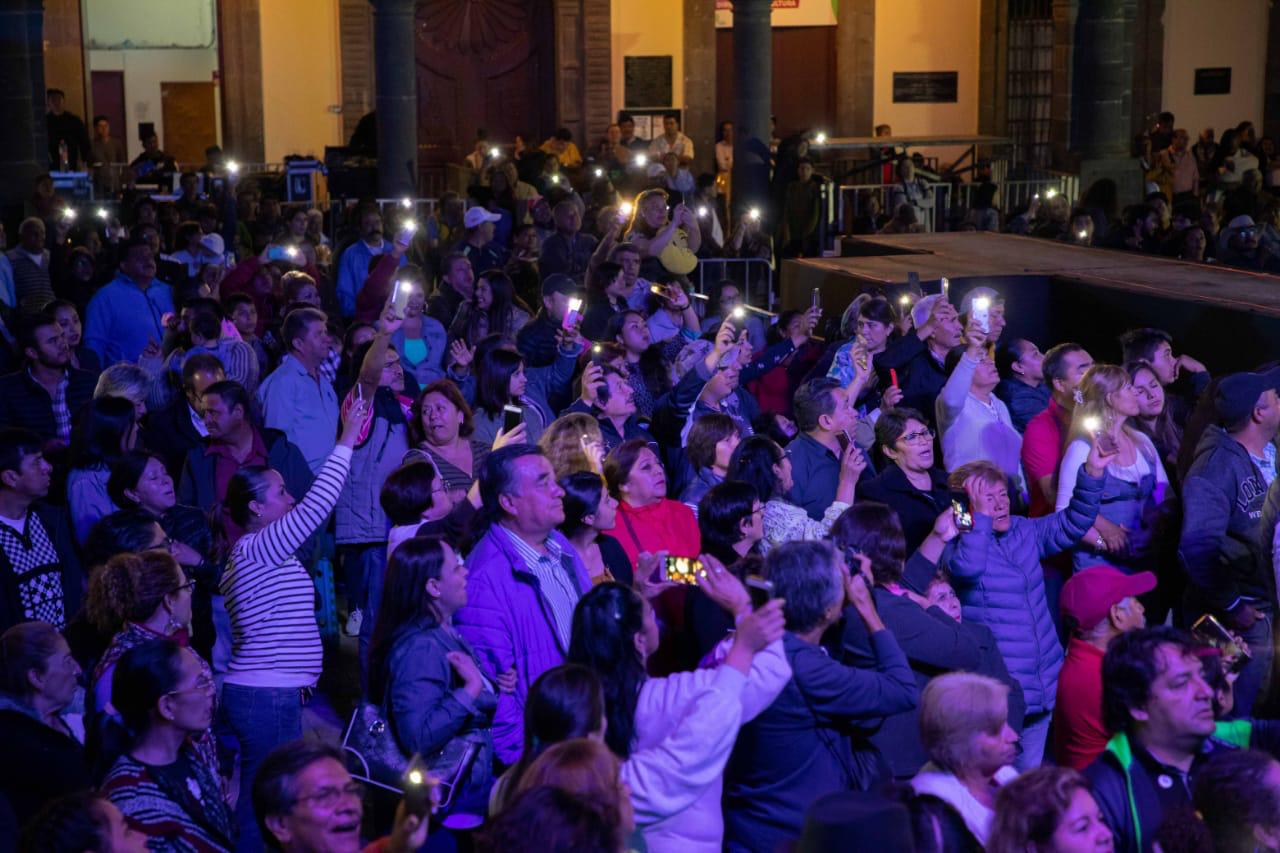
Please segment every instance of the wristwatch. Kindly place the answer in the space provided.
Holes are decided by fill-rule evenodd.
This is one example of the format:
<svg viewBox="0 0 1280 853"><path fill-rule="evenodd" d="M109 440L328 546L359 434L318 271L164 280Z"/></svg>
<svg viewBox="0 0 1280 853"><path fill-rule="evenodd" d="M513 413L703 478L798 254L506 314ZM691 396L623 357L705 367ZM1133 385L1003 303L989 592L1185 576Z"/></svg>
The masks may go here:
<svg viewBox="0 0 1280 853"><path fill-rule="evenodd" d="M1096 534L1095 545L1098 550L1106 550L1106 542L1100 534Z"/></svg>

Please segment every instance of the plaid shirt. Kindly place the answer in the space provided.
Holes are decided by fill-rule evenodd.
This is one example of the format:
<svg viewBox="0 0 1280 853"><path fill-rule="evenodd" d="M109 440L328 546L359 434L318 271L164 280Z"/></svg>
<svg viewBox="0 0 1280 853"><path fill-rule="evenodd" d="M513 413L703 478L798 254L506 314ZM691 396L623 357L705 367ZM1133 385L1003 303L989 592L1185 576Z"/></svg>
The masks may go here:
<svg viewBox="0 0 1280 853"><path fill-rule="evenodd" d="M574 611L580 595L572 569L565 565L563 549L550 536L544 541L545 553L538 551L505 526L500 526L510 539L529 572L537 578L541 595L551 611L558 640L562 648L567 651L569 645Z"/></svg>
<svg viewBox="0 0 1280 853"><path fill-rule="evenodd" d="M63 444L69 444L71 433L71 415L67 400L67 391L70 381L70 373L64 370L56 390L51 399L58 440ZM36 377L31 375L34 382ZM30 368L27 372L30 376Z"/></svg>

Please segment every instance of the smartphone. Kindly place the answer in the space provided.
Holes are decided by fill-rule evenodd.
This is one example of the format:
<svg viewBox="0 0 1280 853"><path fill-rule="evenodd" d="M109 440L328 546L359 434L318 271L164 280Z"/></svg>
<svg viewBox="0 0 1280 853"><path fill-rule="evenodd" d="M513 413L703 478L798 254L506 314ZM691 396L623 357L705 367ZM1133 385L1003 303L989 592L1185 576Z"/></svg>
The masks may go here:
<svg viewBox="0 0 1280 853"><path fill-rule="evenodd" d="M392 308L397 318L402 319L405 317L405 312L412 290L412 284L408 282L399 281L394 284L395 289L393 294L392 303Z"/></svg>
<svg viewBox="0 0 1280 853"><path fill-rule="evenodd" d="M727 318L730 327L734 329L736 333L745 328L746 309L739 305L733 309Z"/></svg>
<svg viewBox="0 0 1280 853"><path fill-rule="evenodd" d="M955 524L958 531L963 532L968 532L972 530L974 525L970 502L967 493L960 491L953 491L951 495L951 503Z"/></svg>
<svg viewBox="0 0 1280 853"><path fill-rule="evenodd" d="M972 301L971 308L971 317L973 321L983 333L990 333L990 299L986 297L980 297Z"/></svg>
<svg viewBox="0 0 1280 853"><path fill-rule="evenodd" d="M1118 452L1118 446L1110 433L1102 431L1100 419L1094 415L1084 418L1083 425L1085 430L1095 437L1099 448L1103 453L1110 454Z"/></svg>
<svg viewBox="0 0 1280 853"><path fill-rule="evenodd" d="M503 431L509 433L518 427L523 421L523 412L522 407L509 404L503 406Z"/></svg>
<svg viewBox="0 0 1280 853"><path fill-rule="evenodd" d="M949 279L946 277L942 277L940 281L941 291L944 300L949 300Z"/></svg>
<svg viewBox="0 0 1280 853"><path fill-rule="evenodd" d="M896 388L900 387L897 373L895 368L890 368L889 373L890 375L891 385Z"/></svg>
<svg viewBox="0 0 1280 853"><path fill-rule="evenodd" d="M399 245L408 246L412 241L413 236L417 229L417 223L411 220L403 224L401 229L396 236L396 241Z"/></svg>
<svg viewBox="0 0 1280 853"><path fill-rule="evenodd" d="M812 299L811 306L814 310L820 308L820 288L813 288L811 296Z"/></svg>
<svg viewBox="0 0 1280 853"><path fill-rule="evenodd" d="M698 585L698 578L703 569L702 563L698 560L693 558L668 556L665 560L662 569L662 580L684 585L693 586Z"/></svg>
<svg viewBox="0 0 1280 853"><path fill-rule="evenodd" d="M292 259L289 254L287 247L276 245L268 247L267 254L268 261L274 262L277 261L291 261Z"/></svg>
<svg viewBox="0 0 1280 853"><path fill-rule="evenodd" d="M582 299L576 297L569 299L568 306L562 325L563 329L571 329L578 323L581 318Z"/></svg>
<svg viewBox="0 0 1280 853"><path fill-rule="evenodd" d="M403 800L407 814L425 819L433 812L432 792L437 786L437 782L430 774L427 766L420 754L415 754L405 772L403 779Z"/></svg>
<svg viewBox="0 0 1280 853"><path fill-rule="evenodd" d="M774 598L774 587L770 581L755 575L748 575L745 581L745 585L749 594L753 610L759 610Z"/></svg>
<svg viewBox="0 0 1280 853"><path fill-rule="evenodd" d="M1231 672L1238 673L1251 661L1251 653L1237 642L1235 637L1211 614L1204 614L1193 624L1192 631L1195 637L1205 644L1220 651L1227 662Z"/></svg>

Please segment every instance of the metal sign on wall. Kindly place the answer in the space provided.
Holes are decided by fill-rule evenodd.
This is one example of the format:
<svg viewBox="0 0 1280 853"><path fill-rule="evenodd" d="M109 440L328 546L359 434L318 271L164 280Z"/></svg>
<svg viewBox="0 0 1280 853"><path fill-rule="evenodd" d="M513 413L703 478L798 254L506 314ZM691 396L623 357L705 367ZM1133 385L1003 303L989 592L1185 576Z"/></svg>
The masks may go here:
<svg viewBox="0 0 1280 853"><path fill-rule="evenodd" d="M771 23L773 27L837 26L838 0L772 0ZM716 0L715 15L715 27L720 28L731 28L733 23L732 0Z"/></svg>

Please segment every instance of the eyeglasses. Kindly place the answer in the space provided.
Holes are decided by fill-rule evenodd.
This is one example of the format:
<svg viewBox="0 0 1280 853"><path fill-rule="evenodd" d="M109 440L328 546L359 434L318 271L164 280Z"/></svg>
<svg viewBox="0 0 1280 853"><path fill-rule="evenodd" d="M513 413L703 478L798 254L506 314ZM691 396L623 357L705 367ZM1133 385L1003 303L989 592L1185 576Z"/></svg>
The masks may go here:
<svg viewBox="0 0 1280 853"><path fill-rule="evenodd" d="M184 590L190 591L194 589L196 582L194 579L190 579L173 588L170 593L171 594L177 593Z"/></svg>
<svg viewBox="0 0 1280 853"><path fill-rule="evenodd" d="M758 515L756 514L761 514L765 511L765 507L763 506L758 506L754 508L751 514L753 516Z"/></svg>
<svg viewBox="0 0 1280 853"><path fill-rule="evenodd" d="M934 437L934 432L927 428L922 430L902 435L899 439L905 443L915 443L923 441L932 441Z"/></svg>
<svg viewBox="0 0 1280 853"><path fill-rule="evenodd" d="M180 695L188 693L198 692L211 693L215 687L215 682L211 677L201 674L192 687L170 691L164 695Z"/></svg>
<svg viewBox="0 0 1280 853"><path fill-rule="evenodd" d="M331 809L338 805L344 796L362 800L365 793L365 786L359 782L353 781L341 787L331 786L326 787L313 794L299 797L294 801L293 805L309 801L313 807L325 810Z"/></svg>

